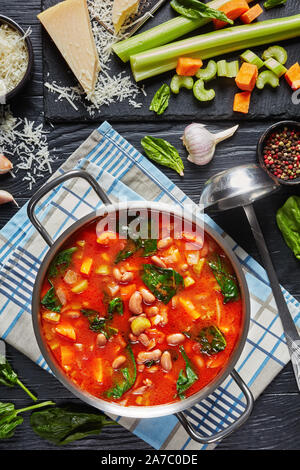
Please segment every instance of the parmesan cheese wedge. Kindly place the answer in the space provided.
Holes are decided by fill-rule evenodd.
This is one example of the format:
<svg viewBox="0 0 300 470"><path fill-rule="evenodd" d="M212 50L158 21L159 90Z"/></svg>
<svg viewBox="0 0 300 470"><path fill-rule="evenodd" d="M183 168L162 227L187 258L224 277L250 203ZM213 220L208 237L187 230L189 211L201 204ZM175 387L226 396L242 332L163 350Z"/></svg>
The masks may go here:
<svg viewBox="0 0 300 470"><path fill-rule="evenodd" d="M138 9L139 4L139 0L114 0L112 11L112 19L114 27L116 33L118 33L122 26L130 16L136 13Z"/></svg>
<svg viewBox="0 0 300 470"><path fill-rule="evenodd" d="M52 7L51 7L37 15L38 18L45 28L66 61L87 95L91 95L94 90L100 68L100 63L92 31L90 19L86 0L65 0Z"/></svg>

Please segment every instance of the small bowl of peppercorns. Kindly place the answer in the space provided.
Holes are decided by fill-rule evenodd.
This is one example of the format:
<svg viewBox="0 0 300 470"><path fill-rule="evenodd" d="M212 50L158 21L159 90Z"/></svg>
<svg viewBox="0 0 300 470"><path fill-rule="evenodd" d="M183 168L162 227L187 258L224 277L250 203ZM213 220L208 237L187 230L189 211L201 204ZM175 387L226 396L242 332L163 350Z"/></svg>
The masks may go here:
<svg viewBox="0 0 300 470"><path fill-rule="evenodd" d="M295 121L281 121L268 128L260 138L257 145L257 153L260 165L274 178L274 176L278 179L280 183L287 185L294 185L300 183L300 123Z"/></svg>

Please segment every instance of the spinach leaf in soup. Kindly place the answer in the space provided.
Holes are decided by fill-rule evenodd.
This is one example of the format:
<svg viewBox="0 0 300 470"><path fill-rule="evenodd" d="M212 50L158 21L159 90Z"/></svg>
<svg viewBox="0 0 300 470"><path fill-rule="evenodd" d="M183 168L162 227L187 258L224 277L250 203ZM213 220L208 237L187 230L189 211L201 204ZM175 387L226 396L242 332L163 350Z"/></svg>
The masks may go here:
<svg viewBox="0 0 300 470"><path fill-rule="evenodd" d="M184 176L184 166L181 158L176 148L167 141L163 139L150 136L146 136L142 138L141 143L147 156L156 163L163 165L176 171L180 176Z"/></svg>
<svg viewBox="0 0 300 470"><path fill-rule="evenodd" d="M211 325L202 329L197 336L195 340L200 343L201 347L201 352L204 354L211 355L216 354L222 351L226 348L227 343L225 338L221 332L215 325Z"/></svg>
<svg viewBox="0 0 300 470"><path fill-rule="evenodd" d="M208 259L208 263L213 272L214 275L221 289L221 293L223 294L223 303L225 304L231 301L237 300L239 296L239 290L237 280L235 276L229 272L228 268L223 258L219 255L213 255Z"/></svg>
<svg viewBox="0 0 300 470"><path fill-rule="evenodd" d="M194 371L187 355L183 346L179 346L181 347L179 349L182 355L185 362L185 370L182 369L180 370L176 385L178 395L180 399L184 399L185 397L185 393L198 378L198 376Z"/></svg>
<svg viewBox="0 0 300 470"><path fill-rule="evenodd" d="M51 287L46 293L43 298L42 297L41 303L45 308L54 312L60 312L62 306L57 296L56 297L55 289L53 283L49 280Z"/></svg>
<svg viewBox="0 0 300 470"><path fill-rule="evenodd" d="M121 315L123 315L124 311L124 307L122 299L119 297L117 297L109 301L108 308L108 314L110 319L112 319L113 315L115 312Z"/></svg>
<svg viewBox="0 0 300 470"><path fill-rule="evenodd" d="M134 254L141 248L140 243L138 240L134 240L128 237L125 247L121 250L118 253L115 259L114 263L117 264L122 261L123 261L130 257Z"/></svg>
<svg viewBox="0 0 300 470"><path fill-rule="evenodd" d="M117 399L121 398L134 384L136 380L137 372L136 364L133 352L131 346L128 344L126 348L128 351L129 355L128 357L130 365L120 370L123 377L123 380L117 383L111 388L107 391L105 393L107 397Z"/></svg>
<svg viewBox="0 0 300 470"><path fill-rule="evenodd" d="M112 336L118 333L118 329L114 328L110 326L108 320L110 320L113 318L108 318L100 316L100 314L98 311L91 309L81 309L81 313L85 316L88 317L89 323L89 329L94 332L97 333L102 333L108 339Z"/></svg>
<svg viewBox="0 0 300 470"><path fill-rule="evenodd" d="M164 113L168 106L170 95L171 95L170 88L167 84L163 84L155 94L152 100L150 105L149 110L156 112L157 115L160 115Z"/></svg>
<svg viewBox="0 0 300 470"><path fill-rule="evenodd" d="M144 283L155 296L159 300L166 304L170 301L173 296L176 295L179 290L183 288L184 284L183 277L177 272L173 269L169 268L163 268L155 266L151 264L144 264L142 274L141 276Z"/></svg>
<svg viewBox="0 0 300 470"><path fill-rule="evenodd" d="M77 251L78 247L73 247L64 250L58 253L50 264L48 272L48 277L55 277L59 274L62 275L70 265L73 253Z"/></svg>
<svg viewBox="0 0 300 470"><path fill-rule="evenodd" d="M131 238L128 238L125 248L121 250L117 255L115 259L115 264L117 264L121 261L123 261L127 259L137 252L142 249L143 251L142 256L146 257L154 255L157 251L157 239L143 239L139 238L135 239Z"/></svg>
<svg viewBox="0 0 300 470"><path fill-rule="evenodd" d="M278 210L276 214L276 218L277 224L282 234L285 241L288 246L293 252L296 258L300 260L300 196L290 196L286 201L282 207Z"/></svg>
<svg viewBox="0 0 300 470"><path fill-rule="evenodd" d="M233 21L227 17L224 13L216 9L210 7L204 3L198 0L172 0L170 3L171 7L179 14L185 17L192 19L206 18L217 19L225 22L233 25Z"/></svg>

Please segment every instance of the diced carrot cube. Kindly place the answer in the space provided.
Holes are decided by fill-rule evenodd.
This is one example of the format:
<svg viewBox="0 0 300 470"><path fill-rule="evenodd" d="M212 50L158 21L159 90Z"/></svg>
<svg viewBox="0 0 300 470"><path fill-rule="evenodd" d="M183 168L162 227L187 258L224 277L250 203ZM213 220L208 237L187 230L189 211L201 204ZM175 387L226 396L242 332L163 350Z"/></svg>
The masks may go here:
<svg viewBox="0 0 300 470"><path fill-rule="evenodd" d="M294 63L285 74L285 78L287 82L291 87L294 90L296 90L300 88L300 66L298 62Z"/></svg>
<svg viewBox="0 0 300 470"><path fill-rule="evenodd" d="M218 8L218 10L226 14L227 17L233 21L250 9L246 0L231 0L226 3ZM225 22L220 20L215 19L213 21L215 29L220 29L229 24Z"/></svg>
<svg viewBox="0 0 300 470"><path fill-rule="evenodd" d="M233 111L242 113L247 114L249 110L251 96L251 92L246 91L239 93L235 94L233 107Z"/></svg>
<svg viewBox="0 0 300 470"><path fill-rule="evenodd" d="M61 362L61 364L64 368L64 366L68 366L72 364L74 360L74 352L72 348L73 347L61 345L63 346L60 346Z"/></svg>
<svg viewBox="0 0 300 470"><path fill-rule="evenodd" d="M93 259L88 257L84 259L81 266L80 271L82 274L89 275L90 273L93 262Z"/></svg>
<svg viewBox="0 0 300 470"><path fill-rule="evenodd" d="M241 66L235 80L236 83L239 88L244 91L251 91L254 89L258 75L258 69L256 65L250 63L244 62Z"/></svg>
<svg viewBox="0 0 300 470"><path fill-rule="evenodd" d="M249 24L259 17L263 12L263 10L259 4L256 4L247 11L240 16L240 18L244 24Z"/></svg>
<svg viewBox="0 0 300 470"><path fill-rule="evenodd" d="M72 325L64 323L60 323L62 324L57 325L55 329L56 332L61 335L73 341L77 340L76 339L76 333Z"/></svg>
<svg viewBox="0 0 300 470"><path fill-rule="evenodd" d="M195 307L193 303L190 300L180 297L178 298L180 303L188 315L189 315L194 319L196 320L197 319L201 316L201 313L197 312Z"/></svg>
<svg viewBox="0 0 300 470"><path fill-rule="evenodd" d="M203 63L201 59L197 59L186 57L179 57L177 64L176 71L177 74L181 76L192 76L196 74L196 73L202 65Z"/></svg>
<svg viewBox="0 0 300 470"><path fill-rule="evenodd" d="M134 284L130 284L126 286L121 286L120 291L121 296L124 300L128 300L131 296L136 290L136 285Z"/></svg>
<svg viewBox="0 0 300 470"><path fill-rule="evenodd" d="M103 362L102 358L98 357L93 359L92 367L93 369L93 373L94 377L97 382L102 383L103 381L103 370L104 372Z"/></svg>

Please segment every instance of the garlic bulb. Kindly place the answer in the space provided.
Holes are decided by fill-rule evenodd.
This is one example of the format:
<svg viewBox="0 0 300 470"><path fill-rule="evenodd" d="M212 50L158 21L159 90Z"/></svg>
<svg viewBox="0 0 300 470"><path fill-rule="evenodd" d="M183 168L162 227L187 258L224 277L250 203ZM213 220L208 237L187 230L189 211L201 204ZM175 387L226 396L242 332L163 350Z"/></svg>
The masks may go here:
<svg viewBox="0 0 300 470"><path fill-rule="evenodd" d="M2 154L0 154L0 175L9 172L13 167L12 162L6 157Z"/></svg>
<svg viewBox="0 0 300 470"><path fill-rule="evenodd" d="M214 155L216 145L220 142L232 136L235 132L239 126L237 125L231 128L216 134L214 134L208 131L203 124L197 123L192 123L185 128L183 137L182 138L184 144L189 154L187 158L190 161L198 165L205 165L209 163L212 159Z"/></svg>
<svg viewBox="0 0 300 470"><path fill-rule="evenodd" d="M3 204L10 202L12 202L18 207L19 207L13 196L8 192L4 190L0 190L0 205Z"/></svg>

